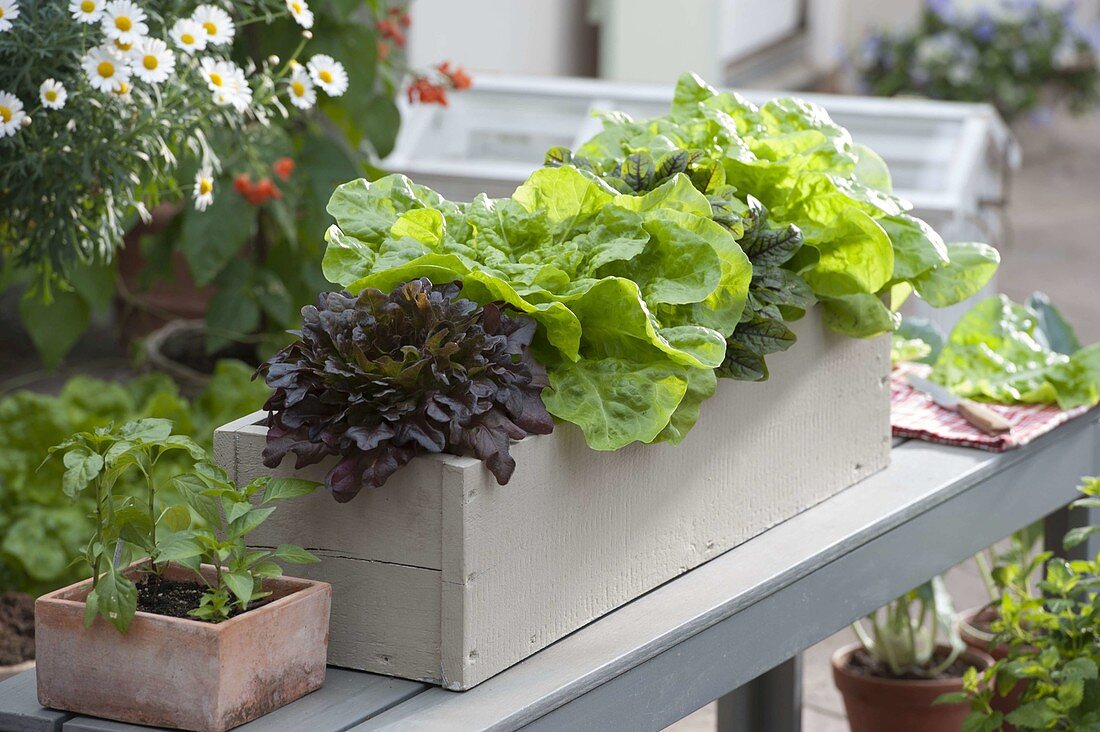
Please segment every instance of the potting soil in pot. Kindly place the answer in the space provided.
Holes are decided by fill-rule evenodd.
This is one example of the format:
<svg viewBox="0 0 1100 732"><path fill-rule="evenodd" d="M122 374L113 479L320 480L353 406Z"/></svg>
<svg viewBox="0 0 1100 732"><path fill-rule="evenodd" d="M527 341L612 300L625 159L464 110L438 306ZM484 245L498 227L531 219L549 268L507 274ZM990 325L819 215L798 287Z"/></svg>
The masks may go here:
<svg viewBox="0 0 1100 732"><path fill-rule="evenodd" d="M34 598L24 593L10 592L0 595L0 666L14 665L35 658L34 636Z"/></svg>
<svg viewBox="0 0 1100 732"><path fill-rule="evenodd" d="M951 666L935 677L919 676L912 674L897 676L891 673L888 665L869 656L864 650L861 649L852 654L846 669L855 674L893 680L926 680L933 679L937 680L956 679L961 678L970 666L961 656Z"/></svg>
<svg viewBox="0 0 1100 732"><path fill-rule="evenodd" d="M178 618L195 620L189 613L192 610L199 607L201 598L207 587L191 582L184 582L147 576L137 583L138 599L137 607L138 611ZM253 610L266 604L270 601L265 598L251 603L248 609ZM235 608L230 614L231 618L242 612Z"/></svg>

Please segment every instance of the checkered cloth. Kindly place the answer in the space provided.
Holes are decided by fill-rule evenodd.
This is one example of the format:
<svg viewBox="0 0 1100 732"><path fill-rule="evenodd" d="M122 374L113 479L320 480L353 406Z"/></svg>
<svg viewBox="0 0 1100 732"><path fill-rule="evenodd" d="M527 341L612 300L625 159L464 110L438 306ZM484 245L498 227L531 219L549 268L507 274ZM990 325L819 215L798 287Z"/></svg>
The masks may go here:
<svg viewBox="0 0 1100 732"><path fill-rule="evenodd" d="M1088 411L1091 407L1079 407L1063 411L1056 405L1015 405L985 404L991 409L1007 419L1012 426L1011 432L995 436L987 435L971 425L959 413L938 406L925 394L911 387L905 379L910 372L926 378L931 368L923 364L901 364L891 373L891 421L893 436L916 439L943 444L976 448L993 452L1001 452L1024 445L1060 425Z"/></svg>

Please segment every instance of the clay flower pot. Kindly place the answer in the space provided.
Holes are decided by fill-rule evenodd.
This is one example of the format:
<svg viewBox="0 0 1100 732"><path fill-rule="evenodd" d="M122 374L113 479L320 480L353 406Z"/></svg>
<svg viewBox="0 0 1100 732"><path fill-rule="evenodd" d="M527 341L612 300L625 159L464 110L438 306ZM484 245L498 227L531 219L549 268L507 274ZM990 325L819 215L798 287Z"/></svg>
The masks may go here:
<svg viewBox="0 0 1100 732"><path fill-rule="evenodd" d="M962 678L927 680L904 680L881 678L855 672L849 669L849 658L862 646L855 644L839 649L832 657L833 680L842 696L852 732L958 732L970 710L967 704L945 705L933 705L934 701L942 694L962 691ZM982 651L967 649L960 658L982 671L993 663L993 659Z"/></svg>
<svg viewBox="0 0 1100 732"><path fill-rule="evenodd" d="M321 687L325 676L331 586L327 583L291 578L265 579L264 588L272 592L271 602L218 624L138 612L125 635L99 617L85 630L83 619L88 580L40 597L35 603L38 697L44 707L145 725L205 732L222 732L261 716ZM171 580L194 581L187 569L171 566L164 573ZM203 573L213 578L214 567L203 564Z"/></svg>
<svg viewBox="0 0 1100 732"><path fill-rule="evenodd" d="M1010 648L1005 644L997 644L993 642L993 636L984 629L989 627L990 623L998 617L998 609L987 605L969 609L959 614L957 622L957 627L962 638L969 647L986 653L996 660L1006 659ZM992 708L1006 715L1018 707L1020 698L1027 684L1019 681L1004 697L994 693L991 703ZM1016 732L1017 728L1005 722L1002 728L1003 732Z"/></svg>

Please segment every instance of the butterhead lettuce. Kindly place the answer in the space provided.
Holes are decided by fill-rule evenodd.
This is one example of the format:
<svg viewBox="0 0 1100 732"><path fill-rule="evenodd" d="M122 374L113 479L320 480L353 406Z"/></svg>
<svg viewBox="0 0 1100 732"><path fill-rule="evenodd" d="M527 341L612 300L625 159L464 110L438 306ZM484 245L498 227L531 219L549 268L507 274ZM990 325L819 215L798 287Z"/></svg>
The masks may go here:
<svg viewBox="0 0 1100 732"><path fill-rule="evenodd" d="M491 199L483 195L468 203L453 203L401 176L350 182L336 189L328 209L337 222L327 233L328 248L322 264L327 278L356 294L367 287L388 291L403 282L424 276L437 283L461 280L463 296L482 304L500 300L534 319L540 325L533 348L547 369L550 387L542 396L552 415L580 426L593 449L614 450L632 442L680 441L695 422L701 402L715 392L717 368L725 358L726 344L744 310L753 267L731 231L713 221L711 204L684 174L643 195L623 194L573 167L537 170L510 198Z"/></svg>

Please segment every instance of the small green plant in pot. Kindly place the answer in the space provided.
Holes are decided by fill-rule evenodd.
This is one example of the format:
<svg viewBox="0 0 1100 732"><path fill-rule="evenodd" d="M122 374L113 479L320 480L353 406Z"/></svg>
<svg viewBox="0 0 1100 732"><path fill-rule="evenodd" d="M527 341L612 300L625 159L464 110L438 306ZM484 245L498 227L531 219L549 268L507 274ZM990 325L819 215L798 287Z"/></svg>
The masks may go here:
<svg viewBox="0 0 1100 732"><path fill-rule="evenodd" d="M320 687L324 679L331 588L327 584L283 577L278 561L299 563L317 561L299 547L249 548L245 538L274 512L276 502L312 492L316 484L294 479L260 478L242 487L235 486L198 445L186 437L172 434L172 422L161 419L145 419L77 434L50 450L66 467L61 488L72 498L91 492L94 501L93 530L83 555L93 577L39 598L35 606L39 700L44 706L129 722L208 732L219 732L247 722ZM163 482L153 480L157 461L173 452L186 452L194 462L192 469ZM145 478L144 492L127 492L124 476L135 473ZM151 685L174 690L168 699L151 698L145 691ZM170 487L178 500L158 501Z"/></svg>
<svg viewBox="0 0 1100 732"><path fill-rule="evenodd" d="M943 693L963 691L964 678L974 677L993 663L988 655L965 646L956 629L953 604L939 576L900 597L853 626L859 642L839 650L832 658L834 682L842 693L852 732L929 732L958 730L968 711L963 704L934 705Z"/></svg>
<svg viewBox="0 0 1100 732"><path fill-rule="evenodd" d="M968 678L964 693L955 698L969 699L972 708L964 729L985 732L1000 730L1100 730L1100 554L1087 560L1068 561L1060 558L1047 558L1044 579L1026 592L1003 592L992 627L996 642L1006 648L1005 656L979 676ZM1086 495L1073 506L1100 508L1100 478L1085 478L1080 489ZM1091 534L1100 532L1100 525L1074 529L1063 542L1067 549L1075 547ZM1002 702L1011 696L1013 703L1009 709Z"/></svg>

